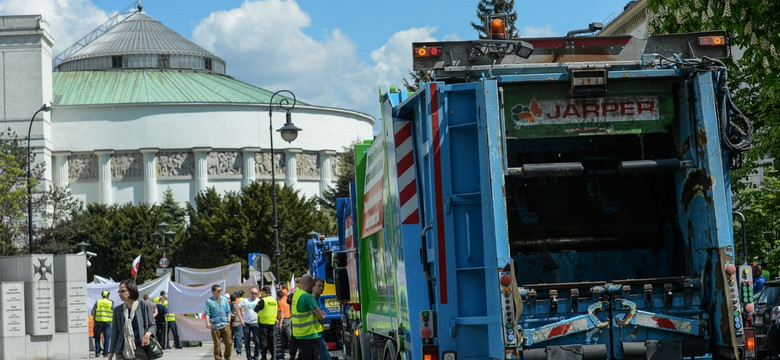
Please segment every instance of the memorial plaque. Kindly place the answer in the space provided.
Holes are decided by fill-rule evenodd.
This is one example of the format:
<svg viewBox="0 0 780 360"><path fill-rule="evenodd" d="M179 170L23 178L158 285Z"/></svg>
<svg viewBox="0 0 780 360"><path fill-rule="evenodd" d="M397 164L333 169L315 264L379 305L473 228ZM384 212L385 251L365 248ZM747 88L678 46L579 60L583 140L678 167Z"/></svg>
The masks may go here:
<svg viewBox="0 0 780 360"><path fill-rule="evenodd" d="M25 336L24 293L24 284L21 282L4 282L0 284L0 337L10 337Z"/></svg>
<svg viewBox="0 0 780 360"><path fill-rule="evenodd" d="M86 283L79 281L73 281L69 282L54 282L56 304L55 309L55 328L57 332L88 333L88 314L90 310L87 303L87 288Z"/></svg>
<svg viewBox="0 0 780 360"><path fill-rule="evenodd" d="M53 335L55 332L54 303L53 260L53 255L29 255L16 257L19 268L17 275L20 278L16 281L25 281L25 307L26 329L28 334L35 336Z"/></svg>

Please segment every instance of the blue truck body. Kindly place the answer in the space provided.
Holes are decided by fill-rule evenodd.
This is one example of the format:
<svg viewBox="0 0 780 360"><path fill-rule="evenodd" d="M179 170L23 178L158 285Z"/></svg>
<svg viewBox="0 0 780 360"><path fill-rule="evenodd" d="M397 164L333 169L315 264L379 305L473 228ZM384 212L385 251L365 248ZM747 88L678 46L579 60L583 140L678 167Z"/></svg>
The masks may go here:
<svg viewBox="0 0 780 360"><path fill-rule="evenodd" d="M331 259L331 254L341 249L338 237L327 237L317 234L307 241L307 249L309 269L309 273L315 278L320 278L325 280L324 289L318 300L319 307L325 312L325 318L322 322L323 328L323 332L322 336L325 338L330 357L336 359L343 357L343 351L341 312L341 307L336 298L333 275L333 269Z"/></svg>
<svg viewBox="0 0 780 360"><path fill-rule="evenodd" d="M753 300L745 270L735 262L729 165L738 158L725 83L725 67L711 57L725 57L725 50L700 46L702 39L724 34L710 32L637 39L631 37L530 39L528 43L476 42L414 43L415 54L435 53L441 57L415 59L415 70L432 70L435 77L414 93L392 92L382 96L383 130L356 161L356 167L367 169L343 211L354 215L350 232L360 240L354 251L358 253L359 315L344 306L346 358L419 359L611 359L754 358L754 339L749 316ZM383 183L379 220L368 209L375 198L368 183ZM339 284L349 266L335 255L337 293L349 290ZM522 60L510 52L530 44L535 54ZM369 174L381 165L382 178Z"/></svg>

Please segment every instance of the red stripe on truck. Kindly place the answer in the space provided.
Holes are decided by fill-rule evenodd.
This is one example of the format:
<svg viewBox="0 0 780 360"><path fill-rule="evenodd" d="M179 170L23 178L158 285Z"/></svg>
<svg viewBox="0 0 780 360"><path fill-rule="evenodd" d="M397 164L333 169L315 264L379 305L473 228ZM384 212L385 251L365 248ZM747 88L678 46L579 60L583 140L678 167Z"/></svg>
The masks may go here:
<svg viewBox="0 0 780 360"><path fill-rule="evenodd" d="M446 255L443 205L442 184L441 157L441 136L439 124L437 84L432 82L429 86L431 113L433 151L435 192L436 202L436 216L437 228L438 250L438 263L440 290L440 299L442 304L448 304L447 288Z"/></svg>

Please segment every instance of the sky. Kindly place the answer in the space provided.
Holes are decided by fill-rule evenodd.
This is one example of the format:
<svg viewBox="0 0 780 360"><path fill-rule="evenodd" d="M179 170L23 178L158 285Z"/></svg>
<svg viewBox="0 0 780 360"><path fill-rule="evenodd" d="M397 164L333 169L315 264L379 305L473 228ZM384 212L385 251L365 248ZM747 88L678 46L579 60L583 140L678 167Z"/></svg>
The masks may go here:
<svg viewBox="0 0 780 360"><path fill-rule="evenodd" d="M478 38L470 23L476 20L476 0L209 0L142 0L143 11L190 40L225 60L227 64L227 74L239 80L272 91L287 89L295 93L298 99L313 105L356 110L379 118L379 89L387 90L390 85L402 86L404 77L408 78L412 60L410 43L417 41L469 40ZM125 10L135 8L136 2L132 0L0 0L0 15L42 14L50 25L54 40L53 57L63 51L114 15ZM537 1L515 0L515 9L518 15L516 25L522 37L564 36L569 30L587 28L590 22L607 23L621 12L628 0L569 0Z"/></svg>

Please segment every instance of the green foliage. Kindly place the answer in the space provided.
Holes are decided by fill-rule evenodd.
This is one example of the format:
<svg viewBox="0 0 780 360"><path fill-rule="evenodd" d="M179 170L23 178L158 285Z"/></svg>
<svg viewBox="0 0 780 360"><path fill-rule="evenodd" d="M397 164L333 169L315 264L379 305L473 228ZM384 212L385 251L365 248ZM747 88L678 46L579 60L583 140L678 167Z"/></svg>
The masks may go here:
<svg viewBox="0 0 780 360"><path fill-rule="evenodd" d="M428 82L432 80L431 73L428 71L419 71L415 72L413 71L409 71L409 75L412 79L411 83L405 76L403 79L403 83L404 87L407 91L414 92L419 89L423 82Z"/></svg>
<svg viewBox="0 0 780 360"><path fill-rule="evenodd" d="M738 205L737 209L746 216L746 230L748 242L749 260L759 262L766 261L768 270L776 275L780 269L780 178L776 174L765 177L761 187L751 184L735 196L735 201Z"/></svg>
<svg viewBox="0 0 780 360"><path fill-rule="evenodd" d="M728 43L739 48L735 53L738 62L728 61L729 71L729 89L737 89L733 93L734 100L742 111L754 121L757 131L753 142L754 148L747 153L747 160L753 163L768 156L774 159L776 169L780 160L780 75L777 70L780 66L777 50L780 46L780 26L777 20L777 15L780 11L780 2L776 1L696 0L649 0L649 6L655 14L650 21L652 28L659 33L689 32L716 29L726 30L728 37ZM756 164L749 164L745 169L734 174L736 180L742 179L756 168ZM741 188L735 181L735 190Z"/></svg>
<svg viewBox="0 0 780 360"><path fill-rule="evenodd" d="M515 25L517 18L517 14L514 8L514 0L480 0L477 6L477 14L478 22L471 22L471 26L478 32L480 39L484 39L489 38L490 30L489 23L491 19L490 15L503 13L508 15L506 19L507 35L508 38L516 38L519 36L518 31Z"/></svg>
<svg viewBox="0 0 780 360"><path fill-rule="evenodd" d="M0 132L0 256L17 254L27 247L27 180L26 176L27 170L27 145L22 143L14 132L9 129L4 132ZM32 168L30 184L34 189L43 170L41 165L37 164ZM34 154L30 155L34 164Z"/></svg>
<svg viewBox="0 0 780 360"><path fill-rule="evenodd" d="M267 254L274 261L275 247L273 229L272 190L270 182L256 182L246 187L240 193L230 192L220 197L213 188L196 196L194 203L187 206L187 210L190 220L190 226L176 256L185 266L200 267L214 267L240 261L245 269L247 264L247 254L257 252ZM279 222L279 234L281 274L282 279L289 278L291 273L300 274L307 269L307 259L305 243L307 233L312 230L324 233L335 233L335 228L325 214L317 209L317 200L307 199L291 187L277 185L277 210Z"/></svg>
<svg viewBox="0 0 780 360"><path fill-rule="evenodd" d="M67 240L73 237L74 228L70 222L71 219L83 209L83 203L79 200L72 197L69 189L57 186L53 186L46 192L41 195L36 204L37 212L46 220L41 223L50 225L35 229L36 238L34 246L36 253L63 254L70 253L73 249Z"/></svg>

